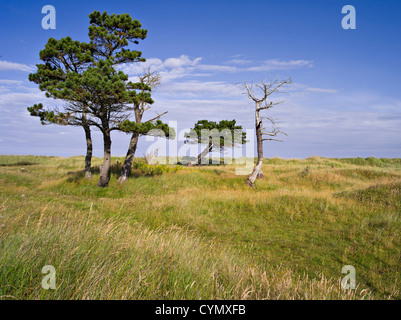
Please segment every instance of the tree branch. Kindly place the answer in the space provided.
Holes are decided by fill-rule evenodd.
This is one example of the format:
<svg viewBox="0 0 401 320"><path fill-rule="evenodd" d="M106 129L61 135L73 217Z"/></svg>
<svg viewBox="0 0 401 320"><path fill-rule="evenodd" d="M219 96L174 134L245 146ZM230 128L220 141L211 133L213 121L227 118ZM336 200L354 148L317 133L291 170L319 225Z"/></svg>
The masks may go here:
<svg viewBox="0 0 401 320"><path fill-rule="evenodd" d="M144 122L147 123L145 122L150 122L158 119L164 115L165 114L169 112L167 111L161 114L158 114L158 116Z"/></svg>
<svg viewBox="0 0 401 320"><path fill-rule="evenodd" d="M283 86L283 85L292 83L292 81L291 77L286 80L281 81L277 80L267 83L263 82L263 81L259 84L254 85L261 90L263 94L263 98L257 98L255 95L253 88L253 83L249 86L246 81L245 83L244 81L244 86L246 90L246 93L250 99L259 104L266 101L267 97L274 93L274 92L278 92L278 89ZM259 110L266 109L267 109L272 106L279 103L274 103L272 102L268 105L266 102L266 106L260 108L262 109Z"/></svg>

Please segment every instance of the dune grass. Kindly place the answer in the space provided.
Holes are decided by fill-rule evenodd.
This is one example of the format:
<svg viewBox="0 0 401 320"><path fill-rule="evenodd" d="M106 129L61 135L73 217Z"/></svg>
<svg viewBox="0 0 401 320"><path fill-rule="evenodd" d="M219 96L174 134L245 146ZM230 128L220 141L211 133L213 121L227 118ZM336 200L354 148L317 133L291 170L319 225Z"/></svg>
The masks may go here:
<svg viewBox="0 0 401 320"><path fill-rule="evenodd" d="M102 160L95 158L93 179L87 182L82 173L83 157L0 156L0 299L401 299L401 159L332 159L313 157L303 160L265 159L263 166L265 179L257 181L256 190L245 185L246 177L235 175L235 165L214 165L189 168L169 165L150 168L137 158L131 178L122 186L117 184L118 172L123 158L114 158L109 188L97 188L98 174L96 168ZM357 290L345 290L340 287L343 265L353 265L356 270ZM42 268L47 264L56 268L56 290L42 288Z"/></svg>

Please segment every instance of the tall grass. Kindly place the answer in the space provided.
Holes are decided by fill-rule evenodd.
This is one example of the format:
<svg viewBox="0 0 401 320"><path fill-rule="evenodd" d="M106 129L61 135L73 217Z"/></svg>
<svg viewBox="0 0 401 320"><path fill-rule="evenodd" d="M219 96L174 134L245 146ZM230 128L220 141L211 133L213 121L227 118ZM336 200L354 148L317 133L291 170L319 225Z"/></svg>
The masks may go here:
<svg viewBox="0 0 401 320"><path fill-rule="evenodd" d="M44 158L0 156L0 178L0 299L373 299L400 299L401 225L399 187L401 180L397 168L349 164L335 159L315 158L302 160L265 159L263 168L266 178L258 181L256 190L246 187L244 176L236 176L234 165L210 166L165 170L153 175L141 164L136 166L138 170L124 186L117 185L117 175L112 174L109 188L96 188L97 172L91 181L86 181L80 174L84 158ZM340 287L341 267L352 264L356 269L358 288L354 290L345 290ZM56 290L42 288L42 268L47 264L56 268ZM122 159L112 158L116 167Z"/></svg>

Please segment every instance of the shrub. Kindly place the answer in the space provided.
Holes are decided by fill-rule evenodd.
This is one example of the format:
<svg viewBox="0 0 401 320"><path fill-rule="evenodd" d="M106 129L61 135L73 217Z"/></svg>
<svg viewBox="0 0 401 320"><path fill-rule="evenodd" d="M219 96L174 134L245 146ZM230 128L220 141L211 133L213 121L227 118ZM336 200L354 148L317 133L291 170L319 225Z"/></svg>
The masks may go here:
<svg viewBox="0 0 401 320"><path fill-rule="evenodd" d="M164 165L152 165L142 162L135 162L132 167L137 171L133 173L136 174L148 176L161 175L165 173L175 172L180 169L177 167L172 168L168 166Z"/></svg>

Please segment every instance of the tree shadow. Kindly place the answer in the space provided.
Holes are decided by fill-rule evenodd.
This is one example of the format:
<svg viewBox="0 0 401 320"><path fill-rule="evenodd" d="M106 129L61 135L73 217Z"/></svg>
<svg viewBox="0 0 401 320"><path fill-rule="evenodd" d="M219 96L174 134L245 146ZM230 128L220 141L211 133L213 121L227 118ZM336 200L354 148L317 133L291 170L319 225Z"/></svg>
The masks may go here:
<svg viewBox="0 0 401 320"><path fill-rule="evenodd" d="M2 167L6 167L23 166L27 166L36 165L39 163L35 163L26 161L22 161L14 163L0 164L0 168L2 165Z"/></svg>
<svg viewBox="0 0 401 320"><path fill-rule="evenodd" d="M140 159L133 162L130 174L130 178L147 177L156 175L160 175L166 172L170 172L172 171L169 167L162 165L150 165ZM85 179L85 170L80 170L78 171L73 171L67 172L67 182L73 182L78 183ZM115 163L111 164L109 172L109 178L112 176L119 178L121 174L122 164L119 160ZM96 174L100 174L100 166L92 166L91 171L92 175Z"/></svg>
<svg viewBox="0 0 401 320"><path fill-rule="evenodd" d="M224 166L228 164L224 163L224 158L220 158L218 163L212 163L214 162L212 161L217 162L216 159L213 159L209 158L208 163L204 163L192 165L195 166ZM177 164L177 165L186 166L187 166L190 161L198 160L197 159L197 157L195 157L183 156Z"/></svg>
<svg viewBox="0 0 401 320"><path fill-rule="evenodd" d="M84 179L85 179L85 172L84 170L81 170L77 171L73 171L67 172L67 176L69 176L67 179L68 182L78 182ZM110 166L109 177L110 179L111 175L112 175L118 178L120 176L122 165L122 163L118 161L118 162L113 164ZM92 175L96 174L100 174L100 166L92 166L91 169L91 173Z"/></svg>

